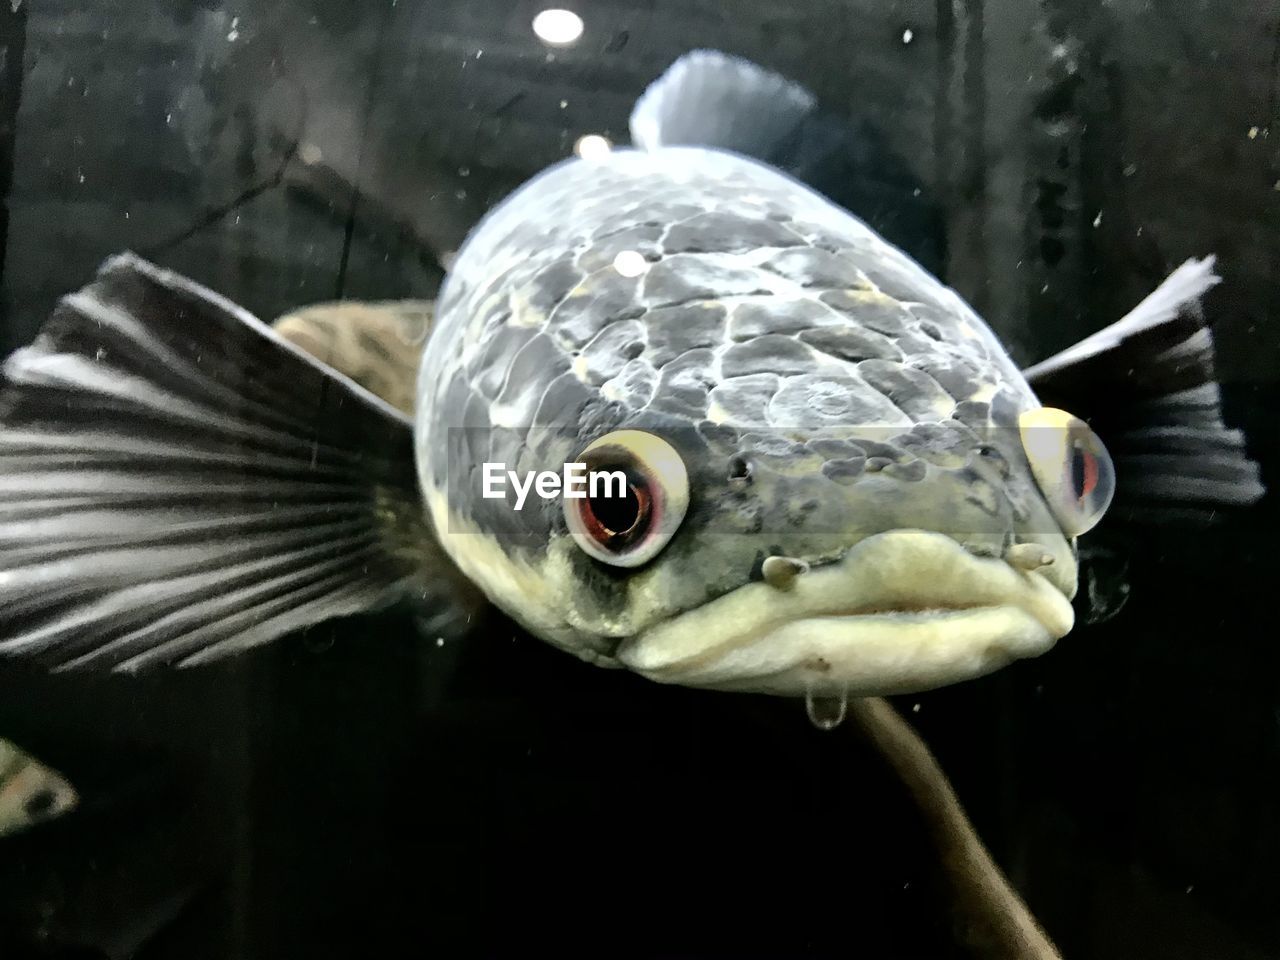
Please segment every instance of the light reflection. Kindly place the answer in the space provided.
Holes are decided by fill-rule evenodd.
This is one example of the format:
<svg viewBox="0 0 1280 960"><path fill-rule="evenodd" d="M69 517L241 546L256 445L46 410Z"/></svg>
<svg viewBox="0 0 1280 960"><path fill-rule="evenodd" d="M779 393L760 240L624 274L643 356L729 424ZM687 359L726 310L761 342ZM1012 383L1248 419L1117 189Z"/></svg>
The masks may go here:
<svg viewBox="0 0 1280 960"><path fill-rule="evenodd" d="M624 250L617 254L613 262L614 269L624 277L636 277L647 271L648 265L642 254L634 250Z"/></svg>
<svg viewBox="0 0 1280 960"><path fill-rule="evenodd" d="M566 45L574 43L582 36L584 29L583 20L574 12L563 9L548 9L542 11L533 19L532 26L535 34L546 43L554 45Z"/></svg>
<svg viewBox="0 0 1280 960"><path fill-rule="evenodd" d="M573 150L580 158L590 161L599 161L607 158L611 151L612 146L609 140L601 135L593 134L587 134L578 139Z"/></svg>

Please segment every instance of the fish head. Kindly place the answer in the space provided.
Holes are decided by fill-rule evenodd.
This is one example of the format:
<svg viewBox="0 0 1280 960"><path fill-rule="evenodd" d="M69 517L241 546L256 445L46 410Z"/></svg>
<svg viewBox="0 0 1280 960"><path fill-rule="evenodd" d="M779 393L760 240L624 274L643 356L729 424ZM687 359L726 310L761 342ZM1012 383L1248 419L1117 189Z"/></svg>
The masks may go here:
<svg viewBox="0 0 1280 960"><path fill-rule="evenodd" d="M1077 574L1074 538L1106 499L1106 455L1076 419L1046 412L995 334L960 297L845 211L759 164L713 152L674 149L555 169L472 237L442 297L443 333L471 373L459 377L446 350L426 352L418 426L424 490L447 551L498 606L541 638L598 663L624 667L659 682L800 697L830 691L866 695L921 691L988 673L1016 659L1044 653L1072 629ZM559 497L523 505L483 503L456 484L474 483L485 460L555 474L574 461L628 477L617 500ZM1086 454L1094 472L1088 492L1072 487ZM476 432L443 432L440 411Z"/></svg>
<svg viewBox="0 0 1280 960"><path fill-rule="evenodd" d="M839 424L812 417L790 425L689 422L649 410L597 428L592 436L544 444L552 452L532 461L552 474L575 462L584 469L579 495L526 502L531 545L522 551L511 538L490 562L463 566L509 613L545 639L597 663L624 667L655 681L700 688L792 696L881 695L924 691L988 674L1018 659L1042 655L1073 628L1077 582L1076 527L1053 498L1064 494L1048 478L1083 474L1077 463L1052 464L1078 422L1025 402L1012 390L997 393L981 417L905 423ZM1111 466L1099 444L1092 468L1106 488ZM1080 510L1093 523L1099 513L1097 498Z"/></svg>

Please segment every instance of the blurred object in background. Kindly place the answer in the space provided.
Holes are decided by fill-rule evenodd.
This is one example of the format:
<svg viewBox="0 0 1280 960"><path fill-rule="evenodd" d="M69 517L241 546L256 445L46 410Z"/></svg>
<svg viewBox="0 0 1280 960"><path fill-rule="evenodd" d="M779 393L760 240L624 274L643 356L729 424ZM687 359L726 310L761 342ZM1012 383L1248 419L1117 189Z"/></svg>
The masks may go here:
<svg viewBox="0 0 1280 960"><path fill-rule="evenodd" d="M74 788L60 773L51 769L10 741L0 737L0 838L23 831L36 824L57 818L73 810L80 801Z"/></svg>
<svg viewBox="0 0 1280 960"><path fill-rule="evenodd" d="M341 372L408 415L413 416L418 363L434 315L434 302L428 299L379 302L334 302L306 306L279 317L272 325L284 338Z"/></svg>

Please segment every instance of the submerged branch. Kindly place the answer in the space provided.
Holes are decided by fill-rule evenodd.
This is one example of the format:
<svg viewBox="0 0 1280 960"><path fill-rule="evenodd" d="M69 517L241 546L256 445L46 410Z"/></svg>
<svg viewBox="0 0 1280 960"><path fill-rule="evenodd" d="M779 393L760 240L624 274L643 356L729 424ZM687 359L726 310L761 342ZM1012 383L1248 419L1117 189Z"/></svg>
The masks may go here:
<svg viewBox="0 0 1280 960"><path fill-rule="evenodd" d="M901 778L921 811L935 843L970 942L986 960L1061 960L1060 954L995 863L975 831L938 762L913 728L882 697L851 700L848 708L864 732Z"/></svg>

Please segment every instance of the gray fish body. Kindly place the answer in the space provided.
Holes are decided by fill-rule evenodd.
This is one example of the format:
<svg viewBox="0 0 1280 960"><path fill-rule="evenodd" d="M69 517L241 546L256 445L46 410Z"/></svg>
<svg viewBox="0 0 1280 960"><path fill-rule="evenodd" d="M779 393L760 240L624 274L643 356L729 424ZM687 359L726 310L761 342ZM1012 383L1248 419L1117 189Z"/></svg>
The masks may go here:
<svg viewBox="0 0 1280 960"><path fill-rule="evenodd" d="M718 150L676 147L647 152L619 151L600 161L572 160L542 173L492 212L463 247L439 299L436 327L425 349L418 394L417 451L420 479L446 550L512 614L547 629L566 605L565 644L609 659L619 636L741 586L765 554L785 554L818 563L834 560L863 538L898 528L943 532L977 552L997 557L1014 539L1041 541L1060 562L1055 577L1066 594L1075 590L1069 546L1046 510L1017 445L1017 416L1039 402L990 329L956 294L853 216L791 178L751 159ZM692 470L690 513L653 573L625 582L592 571L590 558L568 553L576 596L541 597L510 587L512 569L482 543L496 541L515 566L537 571L535 594L546 590L545 555L565 534L558 501L532 499L517 513L508 500L482 499L480 466L490 460L521 470L560 471L592 438L623 427L662 431ZM728 479L741 461L749 464L749 484ZM644 581L645 602L630 594Z"/></svg>

